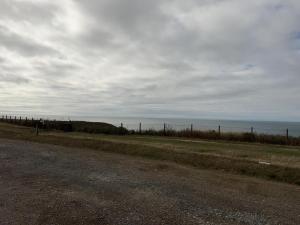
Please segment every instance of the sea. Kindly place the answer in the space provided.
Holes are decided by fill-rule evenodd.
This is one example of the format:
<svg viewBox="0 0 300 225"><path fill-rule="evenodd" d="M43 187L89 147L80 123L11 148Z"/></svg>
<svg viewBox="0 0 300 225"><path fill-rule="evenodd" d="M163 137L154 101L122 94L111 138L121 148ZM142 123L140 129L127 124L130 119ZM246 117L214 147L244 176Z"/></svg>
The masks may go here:
<svg viewBox="0 0 300 225"><path fill-rule="evenodd" d="M55 119L52 115L52 117L46 117L49 119L66 120L81 121L100 122L104 122L112 124L116 126L122 126L128 129L133 130L139 130L140 123L143 130L147 129L162 130L165 125L167 129L181 130L186 129L191 129L191 125L193 128L193 130L201 130L205 131L210 130L218 130L220 125L221 132L250 132L253 128L253 132L260 133L278 135L282 135L286 136L288 130L289 136L300 137L300 122L288 122L266 121L254 121L232 120L201 119L173 118L149 118L127 117L87 117L81 116L63 117L55 116Z"/></svg>

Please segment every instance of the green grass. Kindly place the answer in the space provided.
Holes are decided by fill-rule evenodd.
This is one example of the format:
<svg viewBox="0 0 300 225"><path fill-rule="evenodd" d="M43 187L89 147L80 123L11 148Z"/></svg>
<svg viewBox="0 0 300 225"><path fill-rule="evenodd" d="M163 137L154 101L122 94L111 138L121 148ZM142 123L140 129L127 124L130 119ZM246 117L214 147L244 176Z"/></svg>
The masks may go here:
<svg viewBox="0 0 300 225"><path fill-rule="evenodd" d="M132 136L100 135L81 133L47 132L41 132L41 136L35 136L33 128L22 127L5 124L0 124L0 137L5 138L16 139L73 147L82 148L83 150L88 148L97 150L124 154L160 160L165 160L204 169L212 169L226 171L232 173L241 174L275 180L300 185L300 147L243 143L219 141L208 141L195 139L140 136ZM262 161L271 163L271 165L259 164Z"/></svg>

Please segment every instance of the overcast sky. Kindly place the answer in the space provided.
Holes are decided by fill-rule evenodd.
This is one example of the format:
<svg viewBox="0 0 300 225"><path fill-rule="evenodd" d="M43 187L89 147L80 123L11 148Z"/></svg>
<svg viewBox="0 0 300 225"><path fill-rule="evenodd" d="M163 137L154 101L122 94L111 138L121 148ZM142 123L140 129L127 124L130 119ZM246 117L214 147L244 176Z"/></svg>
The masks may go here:
<svg viewBox="0 0 300 225"><path fill-rule="evenodd" d="M130 0L0 0L0 109L3 113L11 112L28 114L102 116L171 117L276 120L300 121L300 0Z"/></svg>

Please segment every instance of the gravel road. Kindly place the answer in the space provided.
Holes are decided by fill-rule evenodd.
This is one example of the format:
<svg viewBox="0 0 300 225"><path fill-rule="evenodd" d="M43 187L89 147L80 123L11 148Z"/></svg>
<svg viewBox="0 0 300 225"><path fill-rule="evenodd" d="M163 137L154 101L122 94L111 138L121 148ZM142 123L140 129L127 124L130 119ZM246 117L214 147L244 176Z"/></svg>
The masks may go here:
<svg viewBox="0 0 300 225"><path fill-rule="evenodd" d="M277 225L275 224L300 225L300 188L297 186L228 174L218 171L210 171L200 170L160 161L154 161L115 154L99 152L92 150L68 148L18 141L0 139L0 225L23 224L38 225L71 225L84 224L117 225L121 224L136 225L159 225L166 224L175 225L204 224L208 225L222 224Z"/></svg>

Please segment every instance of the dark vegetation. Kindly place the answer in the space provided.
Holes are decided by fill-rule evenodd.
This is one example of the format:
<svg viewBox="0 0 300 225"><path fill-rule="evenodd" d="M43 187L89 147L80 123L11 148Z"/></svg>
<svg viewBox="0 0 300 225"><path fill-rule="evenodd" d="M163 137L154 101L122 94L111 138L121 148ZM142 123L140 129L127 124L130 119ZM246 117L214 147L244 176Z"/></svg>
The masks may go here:
<svg viewBox="0 0 300 225"><path fill-rule="evenodd" d="M165 130L158 130L160 131L152 130L147 130L139 132L132 131L131 133L133 133L145 135L162 136L177 137L196 138L210 140L223 140L227 141L250 142L255 142L267 144L285 145L289 145L300 146L300 137L295 137L278 135L262 134L253 133L247 132L243 133L231 132L224 132L220 133L214 130L208 131L204 131L196 130L192 131L188 129L179 131L170 129Z"/></svg>
<svg viewBox="0 0 300 225"><path fill-rule="evenodd" d="M113 125L107 123L95 122L73 121L67 121L47 120L43 120L29 119L25 118L25 119L14 117L15 118L8 117L10 118L1 118L1 121L17 125L32 127L47 130L58 130L66 132L78 132L106 134L127 134L128 132L125 128L113 126Z"/></svg>

